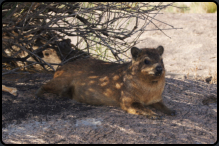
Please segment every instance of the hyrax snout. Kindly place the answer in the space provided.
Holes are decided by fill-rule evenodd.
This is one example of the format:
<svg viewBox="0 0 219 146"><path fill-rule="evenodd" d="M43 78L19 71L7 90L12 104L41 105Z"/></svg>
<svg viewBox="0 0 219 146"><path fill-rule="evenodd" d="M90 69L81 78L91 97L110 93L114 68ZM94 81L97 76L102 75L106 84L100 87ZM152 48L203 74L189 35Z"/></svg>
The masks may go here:
<svg viewBox="0 0 219 146"><path fill-rule="evenodd" d="M162 65L161 67L160 65L156 67L155 70L155 75L157 76L161 75L163 70Z"/></svg>
<svg viewBox="0 0 219 146"><path fill-rule="evenodd" d="M170 115L174 115L177 113L173 110L171 110L164 105L162 101L162 93L164 89L165 83L165 70L164 65L162 60L162 56L164 49L161 45L155 49L143 48L145 49L139 49L136 47L131 48L132 61L127 63L121 64L106 62L90 58L84 59L80 59L73 62L70 62L57 69L52 80L47 83L37 90L36 95L39 96L46 92L54 93L60 96L67 96L77 101L93 105L120 106L124 110L131 114L144 115L152 119L160 119L160 117L148 107L153 107L158 110L166 114Z"/></svg>

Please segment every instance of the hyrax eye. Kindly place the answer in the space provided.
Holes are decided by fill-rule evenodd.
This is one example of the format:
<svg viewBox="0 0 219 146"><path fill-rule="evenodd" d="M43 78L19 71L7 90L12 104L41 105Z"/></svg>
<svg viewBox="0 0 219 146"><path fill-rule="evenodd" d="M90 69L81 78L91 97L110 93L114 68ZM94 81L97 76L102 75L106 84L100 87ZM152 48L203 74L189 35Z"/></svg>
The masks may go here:
<svg viewBox="0 0 219 146"><path fill-rule="evenodd" d="M150 61L146 59L144 61L145 64L150 64Z"/></svg>

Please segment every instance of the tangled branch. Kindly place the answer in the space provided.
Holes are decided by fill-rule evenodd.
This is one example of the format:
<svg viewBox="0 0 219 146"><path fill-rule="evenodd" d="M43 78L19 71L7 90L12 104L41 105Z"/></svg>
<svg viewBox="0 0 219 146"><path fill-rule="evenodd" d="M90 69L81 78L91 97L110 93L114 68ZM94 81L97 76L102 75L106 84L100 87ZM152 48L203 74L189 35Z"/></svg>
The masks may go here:
<svg viewBox="0 0 219 146"><path fill-rule="evenodd" d="M8 66L13 66L19 68L23 68L20 66L30 66L30 64L38 65L47 70L51 69L55 71L53 64L63 65L65 63L81 57L85 57L91 54L105 60L117 62L125 62L124 58L128 58L126 51L136 44L140 35L144 33L148 24L152 23L155 27L166 35L162 30L162 28L157 27L155 21L159 21L164 24L171 27L167 29L176 29L174 27L154 18L163 9L172 5L172 3L164 4L162 3L154 4L150 2L143 2L139 3L135 2L88 2L86 3L74 2L19 2L14 3L9 2L5 2L2 6L2 37L3 47L2 49L3 65L4 70L6 62ZM46 57L55 54L58 56L59 62L50 62L46 61ZM131 36L137 36L129 42L128 40ZM144 22L143 25L139 25L139 21Z"/></svg>

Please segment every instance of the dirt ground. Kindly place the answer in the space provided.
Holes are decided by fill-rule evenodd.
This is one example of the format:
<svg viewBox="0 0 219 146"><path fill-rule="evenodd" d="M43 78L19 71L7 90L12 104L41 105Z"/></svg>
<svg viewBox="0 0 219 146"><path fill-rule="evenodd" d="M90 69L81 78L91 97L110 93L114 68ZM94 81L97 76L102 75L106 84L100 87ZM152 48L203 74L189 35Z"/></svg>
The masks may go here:
<svg viewBox="0 0 219 146"><path fill-rule="evenodd" d="M52 78L52 74L38 73L33 74L25 73L6 75L2 76L2 84L8 86L18 88L18 96L14 96L6 92L2 92L2 141L7 144L10 143L89 143L184 143L205 144L203 143L214 144L217 140L217 84L210 84L206 82L196 80L192 77L199 76L203 81L206 77L213 76L217 71L217 14L163 14L155 17L176 27L183 27L183 29L166 31L164 32L172 38L170 39L158 31L149 31L142 35L138 47L156 47L161 44L165 47L164 61L167 72L166 79L166 84L163 96L164 103L169 107L177 111L177 115L175 117L163 115L163 120L151 120L139 115L133 115L129 114L117 107L95 106L88 105L76 102L66 98L61 99L53 98L55 95L45 93L46 99L35 99L34 95L37 89ZM163 23L158 23L159 27L165 27Z"/></svg>

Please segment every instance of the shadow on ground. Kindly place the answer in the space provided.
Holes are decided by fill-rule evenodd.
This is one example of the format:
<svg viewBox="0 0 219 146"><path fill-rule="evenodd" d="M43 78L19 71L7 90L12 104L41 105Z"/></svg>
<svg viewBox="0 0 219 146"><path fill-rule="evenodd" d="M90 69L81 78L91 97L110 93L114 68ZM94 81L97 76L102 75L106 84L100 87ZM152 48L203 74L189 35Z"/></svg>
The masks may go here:
<svg viewBox="0 0 219 146"><path fill-rule="evenodd" d="M160 121L146 119L144 116L131 115L123 111L117 107L93 106L76 102L70 99L65 98L61 99L51 94L46 94L46 98L39 99L34 98L34 94L39 87L44 84L52 78L52 74L38 73L34 74L16 74L3 76L2 84L10 87L14 87L18 89L18 96L14 96L6 92L2 92L2 123L3 133L2 140L6 143L214 143L217 139L217 104L215 103L217 99L217 85L213 85L202 82L189 80L181 80L170 78L166 78L166 83L165 90L163 94L165 103L171 108L176 110L178 114L176 117L164 116L164 119ZM31 133L31 130L25 129L22 134L17 129L17 127L22 127L22 124L29 121L35 121L45 129L43 131L35 130L35 134ZM26 135L33 135L35 136L34 140ZM13 133L10 131L12 130L11 125L14 125ZM211 98L214 100L207 100ZM50 125L52 121L53 126ZM95 127L95 123L98 123Z"/></svg>

